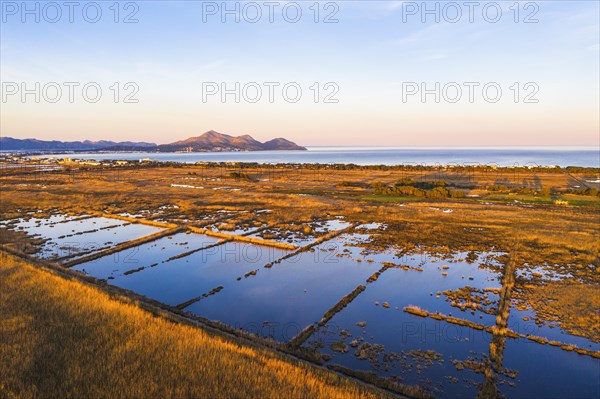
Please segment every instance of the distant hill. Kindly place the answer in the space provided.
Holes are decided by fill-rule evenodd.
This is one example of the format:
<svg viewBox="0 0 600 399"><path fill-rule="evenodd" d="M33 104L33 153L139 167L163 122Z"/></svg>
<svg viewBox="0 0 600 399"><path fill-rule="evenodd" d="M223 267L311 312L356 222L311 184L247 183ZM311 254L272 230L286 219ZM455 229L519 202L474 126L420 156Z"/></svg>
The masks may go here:
<svg viewBox="0 0 600 399"><path fill-rule="evenodd" d="M306 150L306 148L299 146L292 142L283 138L278 138L262 143L248 135L244 135L236 137L216 132L211 130L197 137L193 137L168 144L160 145L144 142L135 142L91 141L87 140L70 142L54 141L45 141L34 139L18 139L7 137L0 137L0 151L145 151L168 152L201 152L224 151L254 151L277 150Z"/></svg>
<svg viewBox="0 0 600 399"><path fill-rule="evenodd" d="M70 142L56 141L46 141L34 139L17 139L9 137L0 137L0 151L15 151L19 150L32 151L83 151L88 150L92 151L99 150L103 150L112 147L117 147L125 149L136 148L140 148L147 149L156 147L156 144L144 142L129 142L97 141L74 141Z"/></svg>
<svg viewBox="0 0 600 399"><path fill-rule="evenodd" d="M306 148L300 146L284 138L276 138L263 143L263 149L266 150L306 150Z"/></svg>
<svg viewBox="0 0 600 399"><path fill-rule="evenodd" d="M158 146L157 150L163 152L192 152L215 151L254 151L277 150L305 150L307 149L283 138L278 138L262 143L247 135L238 136L236 137L216 132L211 130L197 137L193 137L172 143Z"/></svg>

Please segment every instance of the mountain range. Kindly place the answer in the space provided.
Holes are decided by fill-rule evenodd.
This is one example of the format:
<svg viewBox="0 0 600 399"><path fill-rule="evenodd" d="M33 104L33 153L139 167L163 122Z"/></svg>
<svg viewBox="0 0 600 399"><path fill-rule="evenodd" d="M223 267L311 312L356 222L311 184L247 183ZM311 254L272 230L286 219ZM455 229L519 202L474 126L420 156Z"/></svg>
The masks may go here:
<svg viewBox="0 0 600 399"><path fill-rule="evenodd" d="M46 141L34 139L17 139L9 137L0 137L0 151L122 151L172 152L202 152L225 151L257 151L280 150L305 150L307 149L283 138L276 138L262 143L249 135L233 136L216 132L212 130L198 136L167 144L158 145L154 143L137 142L89 141L75 141L71 142L55 141Z"/></svg>
<svg viewBox="0 0 600 399"><path fill-rule="evenodd" d="M17 139L9 137L0 137L0 151L21 150L40 150L44 151L61 150L69 151L74 150L100 150L108 147L115 146L134 147L149 148L156 147L156 144L143 142L117 142L101 140L102 141L76 141L66 142L54 140L52 141L46 141L34 139Z"/></svg>

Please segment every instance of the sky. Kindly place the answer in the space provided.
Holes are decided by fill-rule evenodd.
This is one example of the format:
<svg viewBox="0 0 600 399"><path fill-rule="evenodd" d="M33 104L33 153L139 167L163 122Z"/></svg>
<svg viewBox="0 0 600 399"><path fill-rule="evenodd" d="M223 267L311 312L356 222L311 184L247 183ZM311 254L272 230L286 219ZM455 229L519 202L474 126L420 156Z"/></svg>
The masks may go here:
<svg viewBox="0 0 600 399"><path fill-rule="evenodd" d="M1 1L0 76L2 87L0 110L0 136L53 140L97 140L171 142L213 130L233 135L249 134L261 141L282 136L303 145L443 146L600 146L599 1L481 1L476 3L437 1L240 1L128 1L66 2Z"/></svg>

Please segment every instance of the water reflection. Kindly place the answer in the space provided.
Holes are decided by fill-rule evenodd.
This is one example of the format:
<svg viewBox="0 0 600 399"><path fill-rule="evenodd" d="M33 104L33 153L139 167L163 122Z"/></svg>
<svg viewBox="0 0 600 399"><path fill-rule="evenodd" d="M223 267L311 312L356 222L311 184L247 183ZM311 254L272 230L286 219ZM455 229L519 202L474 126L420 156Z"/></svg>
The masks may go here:
<svg viewBox="0 0 600 399"><path fill-rule="evenodd" d="M489 346L489 357L485 362L485 367L484 371L485 379L477 396L478 399L494 399L499 397L499 392L498 385L499 375L503 373L503 358L506 341L506 334L511 303L511 295L515 280L515 256L513 252L510 259L505 268L497 313L496 324L492 330L492 339Z"/></svg>

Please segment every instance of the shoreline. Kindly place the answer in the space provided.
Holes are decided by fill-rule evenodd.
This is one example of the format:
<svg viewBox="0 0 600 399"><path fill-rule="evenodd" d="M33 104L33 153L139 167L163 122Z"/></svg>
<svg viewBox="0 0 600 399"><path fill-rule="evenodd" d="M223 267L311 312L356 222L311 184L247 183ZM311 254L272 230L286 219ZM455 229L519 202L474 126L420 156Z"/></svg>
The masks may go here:
<svg viewBox="0 0 600 399"><path fill-rule="evenodd" d="M58 163L67 160L73 160L103 162L130 162L177 163L187 165L211 163L229 163L269 165L342 165L400 167L404 166L429 167L472 167L509 168L513 167L534 168L574 167L591 168L600 168L600 156L598 150L593 148L566 149L556 148L533 149L527 148L437 149L384 149L378 148L372 149L348 147L347 149L328 149L316 150L309 147L307 151L293 150L261 151L173 152L115 151L0 151L0 162L33 162L37 161Z"/></svg>

